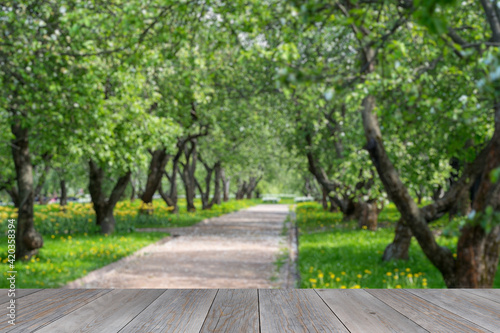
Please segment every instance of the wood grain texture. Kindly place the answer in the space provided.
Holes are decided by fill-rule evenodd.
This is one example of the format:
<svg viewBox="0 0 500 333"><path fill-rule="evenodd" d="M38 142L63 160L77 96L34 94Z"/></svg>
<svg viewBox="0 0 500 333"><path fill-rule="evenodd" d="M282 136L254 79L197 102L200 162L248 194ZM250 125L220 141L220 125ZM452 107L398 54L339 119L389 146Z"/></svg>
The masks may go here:
<svg viewBox="0 0 500 333"><path fill-rule="evenodd" d="M76 290L46 289L19 299L16 314L16 326L4 327L5 322L0 322L0 330L3 332L31 332L36 329L46 325L85 305L90 302L108 293L111 290Z"/></svg>
<svg viewBox="0 0 500 333"><path fill-rule="evenodd" d="M207 315L216 295L217 290L211 289L187 290L181 289L167 290L142 312L123 328L119 332L129 332L133 333L140 332L199 332Z"/></svg>
<svg viewBox="0 0 500 333"><path fill-rule="evenodd" d="M94 332L99 333L104 333L117 332L147 307L164 292L164 290L146 289L141 290L114 290L83 306L60 319L36 331L40 333Z"/></svg>
<svg viewBox="0 0 500 333"><path fill-rule="evenodd" d="M259 290L259 300L261 327L261 333L290 332L296 333L305 332L349 332L345 327L323 301L314 290L300 289L280 290Z"/></svg>
<svg viewBox="0 0 500 333"><path fill-rule="evenodd" d="M500 289L462 289L463 291L477 295L486 298L495 302L500 303Z"/></svg>
<svg viewBox="0 0 500 333"><path fill-rule="evenodd" d="M387 332L403 332L407 333L414 332L427 332L427 331L392 308L364 290L318 289L317 291L319 295L347 328L351 333L356 332L384 333Z"/></svg>
<svg viewBox="0 0 500 333"><path fill-rule="evenodd" d="M366 291L393 308L419 325L431 332L469 333L474 332L490 332L484 328L467 320L456 314L431 303L413 294L403 290L398 290L368 289Z"/></svg>
<svg viewBox="0 0 500 333"><path fill-rule="evenodd" d="M14 299L18 299L33 293L43 290L44 289L16 289L14 293L15 293L15 295ZM0 304L3 306L4 303L6 303L10 302L11 297L8 296L9 292L9 289L0 289Z"/></svg>
<svg viewBox="0 0 500 333"><path fill-rule="evenodd" d="M407 290L407 291L428 301L460 316L483 327L492 331L500 331L500 304L485 298L460 290L451 290L447 289L443 290L435 289L425 289L423 290Z"/></svg>
<svg viewBox="0 0 500 333"><path fill-rule="evenodd" d="M200 332L202 333L213 332L244 332L248 333L259 332L258 294L256 289L228 289L224 290L219 290Z"/></svg>

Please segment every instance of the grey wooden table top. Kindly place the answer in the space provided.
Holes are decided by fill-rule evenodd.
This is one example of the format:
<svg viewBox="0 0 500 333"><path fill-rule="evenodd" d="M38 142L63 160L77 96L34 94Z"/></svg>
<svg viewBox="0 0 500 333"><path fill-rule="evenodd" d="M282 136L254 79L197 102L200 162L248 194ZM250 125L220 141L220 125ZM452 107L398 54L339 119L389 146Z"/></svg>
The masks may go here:
<svg viewBox="0 0 500 333"><path fill-rule="evenodd" d="M0 291L1 315L0 332L182 332L374 332L500 332L500 289L465 290L391 290L369 289L365 290L309 289L258 290L254 289L119 289L32 289L16 290L16 326L7 323L7 307L9 300L6 289Z"/></svg>

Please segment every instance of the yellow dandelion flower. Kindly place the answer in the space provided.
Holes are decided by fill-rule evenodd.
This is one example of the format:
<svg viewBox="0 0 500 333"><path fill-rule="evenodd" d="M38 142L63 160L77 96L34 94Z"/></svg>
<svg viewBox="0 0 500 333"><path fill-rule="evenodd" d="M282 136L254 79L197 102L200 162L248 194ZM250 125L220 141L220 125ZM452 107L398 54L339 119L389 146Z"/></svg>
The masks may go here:
<svg viewBox="0 0 500 333"><path fill-rule="evenodd" d="M392 276L392 272L387 272L386 275L388 276Z"/></svg>
<svg viewBox="0 0 500 333"><path fill-rule="evenodd" d="M396 289L400 289L401 287L401 285L396 285L395 287Z"/></svg>
<svg viewBox="0 0 500 333"><path fill-rule="evenodd" d="M406 268L406 272L410 272L412 270L410 268Z"/></svg>
<svg viewBox="0 0 500 333"><path fill-rule="evenodd" d="M362 276L363 275L359 274L358 273L357 278L362 278Z"/></svg>
<svg viewBox="0 0 500 333"><path fill-rule="evenodd" d="M315 282L316 284L317 280L312 278L308 280L310 281L309 282L314 284Z"/></svg>
<svg viewBox="0 0 500 333"><path fill-rule="evenodd" d="M339 288L343 289L346 289L346 286L343 285Z"/></svg>
<svg viewBox="0 0 500 333"><path fill-rule="evenodd" d="M367 274L371 274L372 272L370 270L366 269L365 270L364 272Z"/></svg>
<svg viewBox="0 0 500 333"><path fill-rule="evenodd" d="M337 277L336 280L336 282L340 282L341 278L339 277Z"/></svg>
<svg viewBox="0 0 500 333"><path fill-rule="evenodd" d="M319 279L322 279L324 277L323 273L319 273L318 276Z"/></svg>

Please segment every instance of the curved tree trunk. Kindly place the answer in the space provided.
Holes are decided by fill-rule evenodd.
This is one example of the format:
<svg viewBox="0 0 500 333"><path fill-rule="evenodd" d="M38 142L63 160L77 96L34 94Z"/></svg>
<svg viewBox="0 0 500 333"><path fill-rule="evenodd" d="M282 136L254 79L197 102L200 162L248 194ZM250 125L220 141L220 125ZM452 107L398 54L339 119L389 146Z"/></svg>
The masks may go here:
<svg viewBox="0 0 500 333"><path fill-rule="evenodd" d="M262 178L262 176L258 177L260 178L252 177L251 176L248 183L248 187L246 189L246 198L248 199L252 199L253 195L253 193L258 184Z"/></svg>
<svg viewBox="0 0 500 333"><path fill-rule="evenodd" d="M152 157L149 168L145 189L141 196L141 200L142 200L144 204L143 209L141 209L141 212L151 214L153 213L153 209L151 204L153 200L153 197L158 188L166 166L169 157L165 149L158 149L152 152Z"/></svg>
<svg viewBox="0 0 500 333"><path fill-rule="evenodd" d="M214 169L209 167L208 165L204 163L205 168L207 173L205 177L205 190L203 190L203 188L196 178L194 178L197 187L201 195L202 205L202 210L211 209L213 205L213 201L214 200L210 201L210 188L212 176Z"/></svg>
<svg viewBox="0 0 500 333"><path fill-rule="evenodd" d="M89 189L96 217L96 224L101 227L101 233L106 234L110 234L114 232L115 226L115 219L113 214L115 206L124 192L130 180L131 172L129 171L118 179L108 199L106 197L103 191L104 170L101 168L91 160L89 162Z"/></svg>
<svg viewBox="0 0 500 333"><path fill-rule="evenodd" d="M406 225L401 218L396 224L395 235L393 242L387 246L382 257L382 261L399 260L409 260L408 254L411 243L412 235L410 228Z"/></svg>
<svg viewBox="0 0 500 333"><path fill-rule="evenodd" d="M158 191L168 207L173 207L172 213L178 213L178 206L177 183L177 175L179 172L179 159L183 150L179 150L175 156L172 161L172 173L170 176L167 171L164 173L168 179L170 184L170 188L168 194L163 191L161 180L159 184Z"/></svg>
<svg viewBox="0 0 500 333"><path fill-rule="evenodd" d="M14 138L12 141L12 153L17 177L18 201L18 214L15 244L16 242L16 258L23 260L28 260L34 255L38 253L38 249L43 246L43 237L35 230L34 223L34 199L33 176L33 168L30 157L29 142L29 132L27 128L22 128L19 119L11 127Z"/></svg>

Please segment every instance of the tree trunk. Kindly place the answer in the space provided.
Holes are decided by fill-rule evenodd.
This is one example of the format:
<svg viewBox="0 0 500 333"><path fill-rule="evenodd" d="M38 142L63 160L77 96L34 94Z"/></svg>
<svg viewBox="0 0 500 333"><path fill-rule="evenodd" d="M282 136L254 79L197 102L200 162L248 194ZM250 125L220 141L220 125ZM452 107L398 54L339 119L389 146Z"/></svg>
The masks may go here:
<svg viewBox="0 0 500 333"><path fill-rule="evenodd" d="M497 269L500 250L500 225L495 225L494 221L495 217L487 215L486 210L488 207L492 209L493 214L500 214L500 181L494 184L491 182L490 175L493 170L500 167L500 106L497 102L495 106L495 131L489 144L486 148L486 162L479 178L480 182L477 190L472 195L472 207L477 216L473 224L466 225L462 228L457 247L457 269L458 285L463 288L492 288L495 275ZM488 234L480 221L490 218L489 223L492 227Z"/></svg>
<svg viewBox="0 0 500 333"><path fill-rule="evenodd" d="M91 160L89 162L89 189L96 217L96 224L100 226L102 234L110 234L114 232L115 226L115 219L113 213L115 207L120 198L123 194L130 180L131 172L129 171L120 177L114 187L108 199L103 192L103 188L104 170Z"/></svg>
<svg viewBox="0 0 500 333"><path fill-rule="evenodd" d="M330 196L328 196L328 199L330 203L330 206L329 211L332 212L337 212L339 211L339 207L337 203L336 203L334 198Z"/></svg>
<svg viewBox="0 0 500 333"><path fill-rule="evenodd" d="M467 188L465 188L457 194L456 202L452 207L449 212L449 220L451 221L455 216L459 217L462 216L466 216L470 213L471 207L470 194Z"/></svg>
<svg viewBox="0 0 500 333"><path fill-rule="evenodd" d="M396 224L395 235L393 242L387 246L384 252L382 259L383 261L398 260L409 260L408 254L411 243L412 235L410 228L406 225L401 218Z"/></svg>
<svg viewBox="0 0 500 333"><path fill-rule="evenodd" d="M186 162L183 166L183 169L181 173L181 177L183 181L185 189L187 206L187 210L190 212L196 211L196 206L195 208L194 202L196 191L196 187L194 173L195 175L197 157L196 150L196 142L194 139L191 143L191 148L185 147L184 152L186 158Z"/></svg>
<svg viewBox="0 0 500 333"><path fill-rule="evenodd" d="M183 150L179 150L172 161L172 174L173 175L169 176L168 172L165 172L170 184L170 188L168 194L163 191L161 181L160 182L158 190L162 198L169 207L173 207L172 213L178 213L178 206L177 183L177 175L179 172L179 159Z"/></svg>
<svg viewBox="0 0 500 333"><path fill-rule="evenodd" d="M258 177L260 178L252 177L251 176L248 183L248 187L246 189L246 198L248 199L252 199L253 193L258 184L262 178L262 176Z"/></svg>
<svg viewBox="0 0 500 333"><path fill-rule="evenodd" d="M349 198L344 200L344 204L341 208L343 215L343 220L346 221L351 221L357 219L358 215L358 208L359 210L358 204L353 198Z"/></svg>
<svg viewBox="0 0 500 333"><path fill-rule="evenodd" d="M239 183L236 194L236 200L240 200L243 199L245 194L247 190L247 182L245 181L242 182L244 183Z"/></svg>
<svg viewBox="0 0 500 333"><path fill-rule="evenodd" d="M60 192L61 190L60 197L60 206L63 207L67 205L67 192L66 183L64 179L61 179L60 182Z"/></svg>
<svg viewBox="0 0 500 333"><path fill-rule="evenodd" d="M153 200L153 197L159 186L162 177L164 173L165 167L168 161L168 155L165 149L157 149L152 153L152 157L149 168L148 177L146 183L145 189L141 196L141 201L142 199L144 205L140 212L151 214L153 213L153 209L151 204Z"/></svg>
<svg viewBox="0 0 500 333"><path fill-rule="evenodd" d="M321 199L323 210L328 210L328 209L327 192L323 186L322 189L322 201Z"/></svg>
<svg viewBox="0 0 500 333"><path fill-rule="evenodd" d="M214 200L210 201L210 188L212 176L214 169L215 168L211 168L205 163L203 163L205 167L207 173L205 177L205 190L203 190L203 188L196 178L194 178L195 180L196 185L201 195L202 204L202 208L203 210L210 209L213 205L213 201Z"/></svg>
<svg viewBox="0 0 500 333"><path fill-rule="evenodd" d="M38 253L38 249L43 246L43 237L35 230L34 223L34 200L33 177L33 167L31 163L29 145L29 132L27 128L22 128L18 118L11 127L14 138L12 141L12 152L17 178L18 200L18 215L15 244L16 244L16 258L22 260L28 260L34 255Z"/></svg>
<svg viewBox="0 0 500 333"><path fill-rule="evenodd" d="M212 204L220 205L221 203L221 185L223 169L222 169L220 160L215 164L214 168L215 174L214 195L212 200Z"/></svg>
<svg viewBox="0 0 500 333"><path fill-rule="evenodd" d="M135 197L136 191L134 181L131 177L130 186L131 184L131 190L130 201L133 202L135 201Z"/></svg>
<svg viewBox="0 0 500 333"><path fill-rule="evenodd" d="M223 201L226 202L229 200L230 181L230 177L226 177L224 168L221 171L221 176L223 188Z"/></svg>
<svg viewBox="0 0 500 333"><path fill-rule="evenodd" d="M379 211L377 207L376 203L363 202L359 202L358 205L358 227L361 228L365 227L369 230L376 231L377 227L377 223Z"/></svg>

